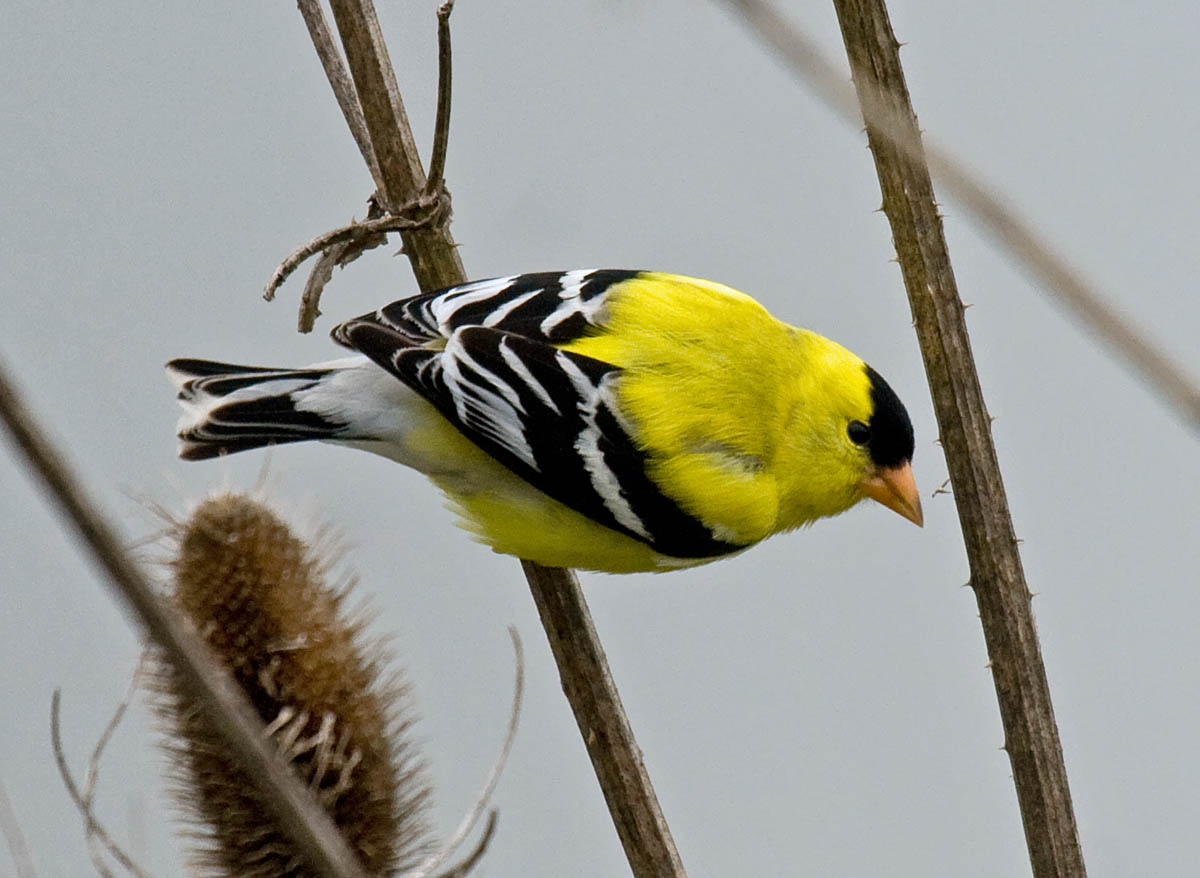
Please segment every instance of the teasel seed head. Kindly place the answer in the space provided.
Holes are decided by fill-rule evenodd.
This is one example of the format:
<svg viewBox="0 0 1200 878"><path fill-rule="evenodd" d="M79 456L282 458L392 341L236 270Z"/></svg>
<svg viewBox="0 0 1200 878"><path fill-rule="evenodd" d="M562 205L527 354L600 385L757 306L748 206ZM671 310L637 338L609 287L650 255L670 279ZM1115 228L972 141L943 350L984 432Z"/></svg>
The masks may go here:
<svg viewBox="0 0 1200 878"><path fill-rule="evenodd" d="M248 696L278 749L327 810L371 876L395 875L413 867L429 852L430 840L425 817L429 798L422 765L403 736L410 725L407 688L387 666L390 656L380 641L365 635L363 614L346 610L347 586L336 588L326 584L329 565L266 506L241 494L226 494L205 500L179 528L173 600ZM312 874L283 834L277 830L257 793L165 661L152 676L156 705L163 722L176 793L189 834L199 841L192 860L203 874L255 878Z"/></svg>

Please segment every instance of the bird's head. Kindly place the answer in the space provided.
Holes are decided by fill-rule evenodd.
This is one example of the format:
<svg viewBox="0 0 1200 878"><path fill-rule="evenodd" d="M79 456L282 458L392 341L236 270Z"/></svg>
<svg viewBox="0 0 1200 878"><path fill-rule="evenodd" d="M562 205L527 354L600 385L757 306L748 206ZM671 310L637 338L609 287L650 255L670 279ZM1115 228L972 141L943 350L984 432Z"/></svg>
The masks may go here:
<svg viewBox="0 0 1200 878"><path fill-rule="evenodd" d="M839 512L866 498L874 500L920 526L924 519L911 465L915 445L912 426L904 405L882 376L852 353L833 342L811 333L807 335L808 361L813 367L799 384L793 408L793 423L788 431L788 444L808 478L818 483L804 488L796 499L801 506L812 500L811 518ZM821 509L817 496L835 503L836 508Z"/></svg>
<svg viewBox="0 0 1200 878"><path fill-rule="evenodd" d="M864 477L858 484L863 496L874 500L919 525L923 526L923 513L911 466L914 449L914 433L907 411L893 390L875 370L863 364L869 387L869 409L864 420L852 419L846 426L847 437L859 448Z"/></svg>

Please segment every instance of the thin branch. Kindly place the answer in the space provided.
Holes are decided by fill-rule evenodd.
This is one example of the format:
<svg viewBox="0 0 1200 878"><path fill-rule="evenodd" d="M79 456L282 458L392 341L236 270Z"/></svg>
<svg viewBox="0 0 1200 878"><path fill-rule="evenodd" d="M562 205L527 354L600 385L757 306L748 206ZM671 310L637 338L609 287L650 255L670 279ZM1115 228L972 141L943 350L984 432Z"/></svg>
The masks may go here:
<svg viewBox="0 0 1200 878"><path fill-rule="evenodd" d="M3 833L16 871L17 878L37 878L32 858L18 819L3 783L0 783L0 829Z"/></svg>
<svg viewBox="0 0 1200 878"><path fill-rule="evenodd" d="M96 743L88 763L82 790L77 789L73 778L67 768L63 754L60 733L60 693L57 689L52 696L51 734L52 746L60 773L69 793L84 817L86 827L85 836L91 859L98 872L106 878L109 874L97 842L132 875L145 878L146 874L108 833L95 817L93 805L103 754L125 715L137 689L145 659L144 651L131 675L126 692L116 707Z"/></svg>
<svg viewBox="0 0 1200 878"><path fill-rule="evenodd" d="M454 6L454 0L447 0L439 8L437 14L438 21L439 73L435 130L429 173L425 188L427 194L435 193L442 186L448 145L452 90L452 57L449 18Z"/></svg>
<svg viewBox="0 0 1200 878"><path fill-rule="evenodd" d="M93 802L96 784L99 776L99 768L104 752L124 717L137 690L142 673L146 656L144 651L131 676L125 693L96 742L88 764L82 794L90 811Z"/></svg>
<svg viewBox="0 0 1200 878"><path fill-rule="evenodd" d="M933 398L986 641L1033 872L1037 878L1083 878L1085 871L1062 751L1026 583L983 397L928 168L922 157L918 122L912 109L895 39L883 0L834 0L855 85L865 110L867 132ZM891 118L901 129L883 133L877 118Z"/></svg>
<svg viewBox="0 0 1200 878"><path fill-rule="evenodd" d="M87 842L92 854L93 861L98 867L102 860L94 845L95 835L94 828L100 824L92 820L96 787L99 777L100 765L104 752L123 719L136 693L146 658L146 654L144 650L131 676L124 694L95 744L87 766L83 788L81 792L86 809L85 814L88 820ZM132 865L133 860L122 848L111 841L104 841L105 847L130 872L139 876L144 874Z"/></svg>
<svg viewBox="0 0 1200 878"><path fill-rule="evenodd" d="M562 687L575 713L576 720L635 876L682 876L686 874L647 774L640 751L612 679L607 661L575 575L562 576L560 571L523 560L524 568L560 672Z"/></svg>
<svg viewBox="0 0 1200 878"><path fill-rule="evenodd" d="M318 259L311 271L300 300L297 330L302 333L312 332L317 317L321 314L319 308L320 298L336 267L344 267L358 258L367 251L385 245L388 241L386 232L378 232L338 243L322 250ZM384 215L377 198L373 195L368 201L367 221L382 219ZM448 222L448 212L440 205L430 217L430 221Z"/></svg>
<svg viewBox="0 0 1200 878"><path fill-rule="evenodd" d="M331 6L384 184L380 196L385 212L396 213L403 205L419 200L426 183L418 152L381 33L373 4L370 0L331 0ZM465 282L465 273L453 239L446 228L421 227L400 233L419 285L424 292Z"/></svg>
<svg viewBox="0 0 1200 878"><path fill-rule="evenodd" d="M412 224L398 223L375 235L365 231L337 242L320 244L316 250L298 250L278 267L264 291L264 298L270 302L278 288L303 261L319 252L320 257L310 273L301 300L298 321L298 332L311 332L319 313L319 299L335 267L347 265L366 250L386 243L385 231L410 231L424 227L424 223ZM376 183L377 193L385 192L386 188L352 81L334 42L318 0L298 0L298 5L318 55L344 117ZM449 216L449 193L444 190L443 178L448 140L451 99L451 52L449 19L454 0L447 0L438 10L439 76L434 142L431 159L431 173L415 203L422 206L437 205L436 215L426 222L446 222ZM396 215L411 213L407 205L390 211ZM321 236L305 246L310 247L328 236ZM384 218L382 209L377 217L369 215L368 219ZM343 229L328 234L336 237ZM373 197L372 206L379 202Z"/></svg>
<svg viewBox="0 0 1200 878"><path fill-rule="evenodd" d="M464 817L455 833L441 849L418 866L412 878L426 878L434 873L458 848L474 828L492 796L510 754L516 735L524 689L524 674L525 670L522 644L515 628L510 626L508 630L513 645L516 668L516 677L507 732L500 752L477 798L474 806Z"/></svg>
<svg viewBox="0 0 1200 878"><path fill-rule="evenodd" d="M455 0L447 0L438 9L439 76L434 140L431 158L431 172L416 200L385 215L376 196L370 200L371 208L367 220L380 220L386 227L373 233L367 223L355 223L314 239L287 258L275 271L264 290L264 299L272 301L278 289L298 266L311 256L321 254L310 273L301 298L298 319L298 332L311 332L320 313L319 300L336 267L343 266L356 259L365 251L386 243L386 232L415 230L430 224L446 224L450 215L450 196L444 186L443 179L448 144L451 102L452 58L449 19ZM334 44L319 3L315 0L299 0L299 7L338 102L376 182L378 192L383 190L383 181L353 86ZM411 217L414 213L425 215L421 222L389 224L387 220L393 217Z"/></svg>
<svg viewBox="0 0 1200 878"><path fill-rule="evenodd" d="M341 262L353 245L348 241L330 246L323 250L311 270L300 299L297 327L299 333L308 333L313 330L316 320L322 313L319 308L320 298L325 288L332 278L333 271Z"/></svg>
<svg viewBox="0 0 1200 878"><path fill-rule="evenodd" d="M492 839L496 828L498 816L497 811L493 810L489 814L484 830L479 841L468 857L445 872L440 874L437 878L465 878L481 859Z"/></svg>
<svg viewBox="0 0 1200 878"><path fill-rule="evenodd" d="M353 85L341 55L334 41L319 0L298 0L298 6L339 107L362 156L375 181L378 189L382 190L383 184L362 113Z"/></svg>
<svg viewBox="0 0 1200 878"><path fill-rule="evenodd" d="M775 49L831 109L857 125L865 117L882 137L890 141L910 161L923 161L948 194L957 200L974 220L1007 250L1012 259L1080 322L1131 364L1171 407L1195 427L1200 429L1200 383L1111 305L1112 296L1101 291L1098 285L1047 244L1045 239L1011 203L948 151L926 139L923 150L906 133L906 121L886 104L860 92L861 108L842 71L823 56L816 42L786 20L769 0L724 0L740 12L762 40Z"/></svg>
<svg viewBox="0 0 1200 878"><path fill-rule="evenodd" d="M29 469L41 479L58 507L105 573L121 602L134 613L148 634L161 646L229 746L231 757L237 760L276 817L281 831L293 841L314 869L328 876L362 876L357 860L327 815L286 764L277 758L262 737L262 724L238 687L214 661L203 643L159 598L149 580L132 561L112 527L85 494L82 484L27 410L0 363L0 415Z"/></svg>
<svg viewBox="0 0 1200 878"><path fill-rule="evenodd" d="M95 817L92 807L92 789L89 785L94 784L96 775L96 764L107 740L123 715L128 704L128 698L123 700L105 730L89 765L87 783L82 791L77 786L67 764L61 738L61 691L56 689L53 693L51 704L51 741L54 758L61 777L73 802L84 818L89 851L95 868L105 878L113 878L93 843L97 839L112 857L131 874L140 878L147 878L147 874L134 862L112 838L104 827Z"/></svg>
<svg viewBox="0 0 1200 878"><path fill-rule="evenodd" d="M577 719L633 872L638 877L670 878L685 874L625 715L579 584L571 571L522 562L555 654L566 694ZM384 200L387 208L414 200L426 183L371 0L331 0L331 5L385 185ZM401 234L419 286L425 292L466 282L466 276L447 226L416 229ZM600 745L591 731L601 727L624 731Z"/></svg>

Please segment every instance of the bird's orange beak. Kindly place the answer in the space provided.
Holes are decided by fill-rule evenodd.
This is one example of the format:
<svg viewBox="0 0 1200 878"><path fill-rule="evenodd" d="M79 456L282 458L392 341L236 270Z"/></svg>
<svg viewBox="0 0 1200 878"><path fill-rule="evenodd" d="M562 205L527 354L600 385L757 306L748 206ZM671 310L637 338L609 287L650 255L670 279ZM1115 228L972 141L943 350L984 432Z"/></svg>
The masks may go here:
<svg viewBox="0 0 1200 878"><path fill-rule="evenodd" d="M919 526L923 526L923 515L919 495L910 464L906 463L896 467L878 469L859 485L863 494L904 517Z"/></svg>

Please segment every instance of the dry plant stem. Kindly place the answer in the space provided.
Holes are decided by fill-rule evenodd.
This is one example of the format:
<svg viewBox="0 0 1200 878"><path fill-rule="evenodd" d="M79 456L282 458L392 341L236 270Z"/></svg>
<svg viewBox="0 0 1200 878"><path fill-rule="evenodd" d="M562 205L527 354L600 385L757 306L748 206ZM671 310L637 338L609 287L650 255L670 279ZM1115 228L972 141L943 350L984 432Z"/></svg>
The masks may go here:
<svg viewBox="0 0 1200 878"><path fill-rule="evenodd" d="M362 242L388 232L407 231L428 225L438 206L434 202L424 216L389 215L376 219L357 221L322 234L303 245L287 257L277 268L264 289L263 298L268 301L272 301L277 290L304 261L319 253L323 253L340 244Z"/></svg>
<svg viewBox="0 0 1200 878"><path fill-rule="evenodd" d="M896 41L882 0L834 0L856 87L864 105L882 104L902 125L903 150L868 121L867 131L924 359L960 519L987 646L1034 875L1038 878L1082 878L1085 873L1062 752L1026 584L984 403L929 173L921 155L919 131L904 79Z"/></svg>
<svg viewBox="0 0 1200 878"><path fill-rule="evenodd" d="M405 204L416 202L427 184L372 2L368 0L331 0L331 6L370 137L383 185L379 195L386 212L396 212ZM400 233L420 289L430 291L466 281L465 273L454 242L446 228L418 228Z"/></svg>
<svg viewBox="0 0 1200 878"><path fill-rule="evenodd" d="M290 255L276 270L264 290L264 299L271 302L277 290L301 263L319 252L319 259L310 272L302 297L298 317L298 332L310 333L320 312L319 301L335 267L346 265L367 250L387 242L386 232L418 229L428 225L444 225L450 217L449 195L442 185L449 134L452 75L452 55L449 19L453 9L453 0L447 0L437 10L439 72L436 119L430 173L419 198L400 207L392 206L385 217L377 196L384 191L384 183L352 82L329 30L319 0L299 0L298 4L324 71L347 123L375 181L377 194L371 197L367 220L318 237ZM384 223L374 232L369 225L372 220Z"/></svg>
<svg viewBox="0 0 1200 878"><path fill-rule="evenodd" d="M562 675L565 691L582 732L632 870L635 876L666 878L685 874L628 724L585 601L572 571L522 562ZM330 0L386 191L382 193L386 206L392 209L417 200L426 183L372 4L367 0ZM403 240L420 288L425 292L467 281L448 228L430 227L407 232ZM593 733L614 731L599 747Z"/></svg>
<svg viewBox="0 0 1200 878"><path fill-rule="evenodd" d="M447 0L438 9L439 78L435 127L435 136L431 154L429 174L425 189L428 195L436 193L442 185L448 141L452 88L451 44L449 18L454 6L454 0Z"/></svg>
<svg viewBox="0 0 1200 878"><path fill-rule="evenodd" d="M383 186L363 116L351 81L330 31L319 0L298 0L298 7L341 111L362 156L379 188Z"/></svg>
<svg viewBox="0 0 1200 878"><path fill-rule="evenodd" d="M509 626L509 634L513 646L516 670L516 679L510 717L504 743L474 806L464 817L455 833L441 850L419 865L413 878L422 878L435 872L460 846L473 829L494 792L515 741L524 690L525 669L523 649L518 632L513 626ZM450 872L470 867L467 863L477 860L482 853L482 848ZM495 810L488 822L494 828ZM485 831L485 838L490 836L492 829Z"/></svg>
<svg viewBox="0 0 1200 878"><path fill-rule="evenodd" d="M83 796L90 810L92 804L99 776L100 765L104 752L122 721L140 685L146 653L145 648L131 677L124 696L114 711L94 746L85 777Z"/></svg>
<svg viewBox="0 0 1200 878"><path fill-rule="evenodd" d="M604 653L574 575L564 584L559 571L527 561L522 562L560 672L562 687L575 712L576 719L635 876L682 876L686 874L642 762L642 756L616 692Z"/></svg>
<svg viewBox="0 0 1200 878"><path fill-rule="evenodd" d="M362 878L356 859L328 817L281 759L277 758L262 735L262 724L236 685L213 660L208 651L183 620L160 600L150 582L130 559L119 538L84 493L82 485L30 415L10 383L4 368L0 365L0 415L31 470L40 477L60 509L108 575L114 589L177 668L226 741L232 754L263 794L263 800L273 811L281 830L302 850L314 869L323 875Z"/></svg>
<svg viewBox="0 0 1200 878"><path fill-rule="evenodd" d="M438 875L437 878L465 878L480 860L485 852L494 834L498 818L497 812L493 809L490 813L480 840L468 856L460 863L449 870Z"/></svg>
<svg viewBox="0 0 1200 878"><path fill-rule="evenodd" d="M1108 303L1095 284L1047 244L1044 238L1003 198L971 172L962 161L928 141L919 156L940 183L994 239L1006 248L1015 261L1090 330L1133 365L1157 392L1195 428L1200 428L1200 384ZM790 24L768 0L725 0L738 10L764 41L772 46L827 104L845 118L859 123L863 117L871 120L880 136L891 140L909 160L917 160L902 132L906 123L903 117L893 115L885 102L876 102L860 93L858 102L844 81L844 74L823 57L814 41Z"/></svg>
<svg viewBox="0 0 1200 878"><path fill-rule="evenodd" d="M343 242L322 251L310 273L301 297L297 328L300 333L309 333L314 329L316 319L322 314L319 307L320 297L325 287L331 281L334 268L339 264L353 245L349 242Z"/></svg>

